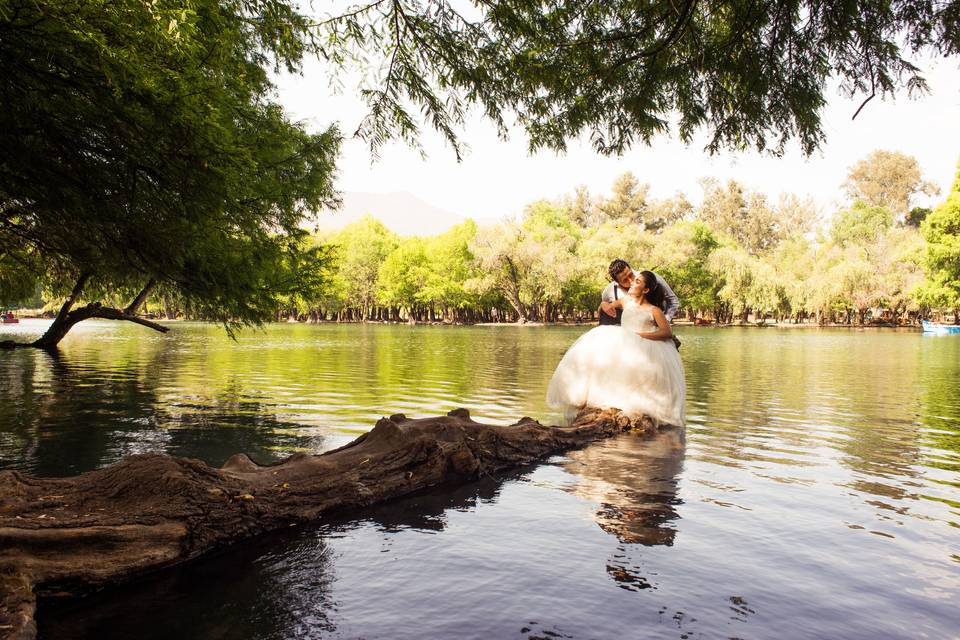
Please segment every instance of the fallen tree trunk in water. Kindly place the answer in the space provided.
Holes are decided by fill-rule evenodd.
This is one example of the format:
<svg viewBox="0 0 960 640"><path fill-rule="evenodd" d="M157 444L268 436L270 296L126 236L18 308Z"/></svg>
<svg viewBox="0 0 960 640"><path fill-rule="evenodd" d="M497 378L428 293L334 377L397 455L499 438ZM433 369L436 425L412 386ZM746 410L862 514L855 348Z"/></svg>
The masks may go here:
<svg viewBox="0 0 960 640"><path fill-rule="evenodd" d="M34 611L37 597L77 595L195 558L206 552L270 531L316 520L331 510L365 506L443 483L461 482L535 461L630 429L655 430L650 419L631 419L615 410L586 410L568 427L545 426L527 417L510 426L485 425L472 420L466 410L458 409L441 418L409 419L400 414L379 420L373 429L342 448L319 455L298 454L274 465L259 465L244 454L234 455L218 470L196 460L157 454L133 455L114 465L70 478L34 478L15 471L0 472L0 637L23 639L35 637Z"/></svg>

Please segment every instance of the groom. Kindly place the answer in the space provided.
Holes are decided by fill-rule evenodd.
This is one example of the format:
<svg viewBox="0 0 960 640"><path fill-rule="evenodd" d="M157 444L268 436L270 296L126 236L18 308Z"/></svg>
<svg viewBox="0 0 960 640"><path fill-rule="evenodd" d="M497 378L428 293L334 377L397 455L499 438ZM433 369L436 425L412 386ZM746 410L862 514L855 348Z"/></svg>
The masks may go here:
<svg viewBox="0 0 960 640"><path fill-rule="evenodd" d="M612 307L614 301L627 293L637 276L628 263L621 259L617 259L610 263L608 271L612 281L602 292L599 319L601 325L619 325L621 321L622 311ZM664 292L664 300L662 309L668 320L672 321L679 308L679 299L669 286L660 275L655 274L658 283Z"/></svg>

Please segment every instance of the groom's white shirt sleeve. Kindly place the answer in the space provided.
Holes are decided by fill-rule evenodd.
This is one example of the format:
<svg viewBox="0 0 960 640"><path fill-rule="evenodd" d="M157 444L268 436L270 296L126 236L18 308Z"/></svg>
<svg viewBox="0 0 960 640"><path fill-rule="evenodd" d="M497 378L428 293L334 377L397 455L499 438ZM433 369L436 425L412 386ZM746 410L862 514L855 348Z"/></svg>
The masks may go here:
<svg viewBox="0 0 960 640"><path fill-rule="evenodd" d="M615 301L614 295L614 291L615 283L611 281L603 291L601 297L601 301L604 302L611 303Z"/></svg>

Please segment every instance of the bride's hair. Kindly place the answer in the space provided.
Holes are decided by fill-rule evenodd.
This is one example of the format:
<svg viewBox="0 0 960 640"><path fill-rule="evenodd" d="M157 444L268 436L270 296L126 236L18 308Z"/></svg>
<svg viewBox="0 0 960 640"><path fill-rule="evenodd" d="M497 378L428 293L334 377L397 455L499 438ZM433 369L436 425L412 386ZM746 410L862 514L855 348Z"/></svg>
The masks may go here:
<svg viewBox="0 0 960 640"><path fill-rule="evenodd" d="M652 271L642 271L640 275L643 279L644 285L648 290L644 295L646 301L658 307L662 307L665 297L664 291L656 277Z"/></svg>

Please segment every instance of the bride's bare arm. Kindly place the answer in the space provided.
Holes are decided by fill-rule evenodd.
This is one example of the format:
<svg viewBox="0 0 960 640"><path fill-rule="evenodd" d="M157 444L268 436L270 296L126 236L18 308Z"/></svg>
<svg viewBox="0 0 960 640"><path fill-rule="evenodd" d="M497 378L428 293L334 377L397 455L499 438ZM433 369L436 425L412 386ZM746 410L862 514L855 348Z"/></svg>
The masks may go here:
<svg viewBox="0 0 960 640"><path fill-rule="evenodd" d="M654 340L664 340L671 339L673 335L670 323L666 318L664 314L660 308L654 306L652 309L652 315L658 327L656 331L648 332L638 332L638 335L644 338Z"/></svg>
<svg viewBox="0 0 960 640"><path fill-rule="evenodd" d="M618 299L612 302L602 302L600 306L600 311L608 314L609 316L614 317L616 316L616 309L623 309L623 303L622 299Z"/></svg>

